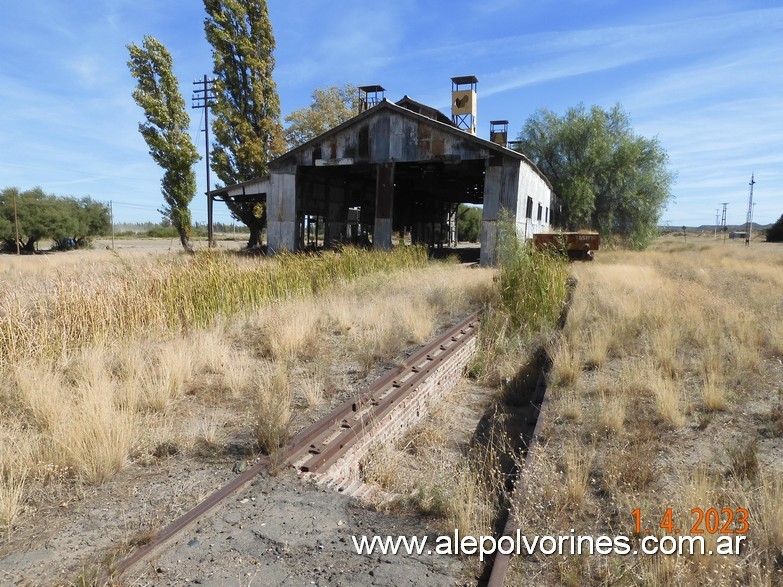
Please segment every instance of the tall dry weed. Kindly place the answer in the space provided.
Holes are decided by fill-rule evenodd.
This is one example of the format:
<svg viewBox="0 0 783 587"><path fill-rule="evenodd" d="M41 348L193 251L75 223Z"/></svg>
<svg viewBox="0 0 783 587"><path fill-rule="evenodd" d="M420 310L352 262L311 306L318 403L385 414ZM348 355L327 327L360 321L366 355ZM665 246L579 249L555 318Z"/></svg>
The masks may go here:
<svg viewBox="0 0 783 587"><path fill-rule="evenodd" d="M556 338L552 344L549 353L552 358L553 363L550 372L550 384L553 390L556 391L561 388L567 388L576 384L579 380L582 374L582 362L580 354L577 348L565 337L560 337Z"/></svg>
<svg viewBox="0 0 783 587"><path fill-rule="evenodd" d="M255 392L253 407L253 417L256 440L260 449L270 454L274 453L289 440L292 415L292 403L293 395L285 365L279 364L262 364L257 371L254 382Z"/></svg>
<svg viewBox="0 0 783 587"><path fill-rule="evenodd" d="M658 414L662 420L675 427L682 427L685 423L684 402L680 388L677 382L665 375L659 373L651 375L650 386L653 394Z"/></svg>
<svg viewBox="0 0 783 587"><path fill-rule="evenodd" d="M589 488L591 469L596 452L595 445L586 450L584 446L572 442L567 444L564 450L565 480L566 491L565 495L569 505L576 508L580 508L583 504Z"/></svg>
<svg viewBox="0 0 783 587"><path fill-rule="evenodd" d="M37 438L28 431L24 430L17 421L6 421L0 428L0 538L10 536L24 508L27 494L27 478L33 462L38 458Z"/></svg>

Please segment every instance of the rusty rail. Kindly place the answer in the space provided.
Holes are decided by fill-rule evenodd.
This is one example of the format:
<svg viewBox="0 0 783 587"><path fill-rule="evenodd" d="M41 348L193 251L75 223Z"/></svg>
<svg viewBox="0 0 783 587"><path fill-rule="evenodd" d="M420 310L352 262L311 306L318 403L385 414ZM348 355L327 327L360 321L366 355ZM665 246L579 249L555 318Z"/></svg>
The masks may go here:
<svg viewBox="0 0 783 587"><path fill-rule="evenodd" d="M517 481L512 494L508 515L502 536L514 537L517 530L521 527L516 515L514 508L520 506L524 495L527 478L526 471L533 466L537 453L535 447L543 433L543 426L546 419L545 415L549 403L545 392L547 388L543 372L539 377L533 402L538 409L538 414L535 426L528 447L523 465L517 475ZM504 587L506 578L513 554L498 552L495 556L486 587Z"/></svg>
<svg viewBox="0 0 783 587"><path fill-rule="evenodd" d="M478 314L473 314L452 328L430 344L407 359L403 365L378 380L359 398L344 403L323 421L305 431L302 436L308 440L306 446L301 444L287 453L287 461L298 467L300 471L313 473L325 470L346 453L370 431L376 422L380 421L392 411L406 398L439 366L475 334L478 324Z"/></svg>
<svg viewBox="0 0 783 587"><path fill-rule="evenodd" d="M354 398L340 405L328 415L297 434L288 445L281 449L285 462L293 464L301 461L300 471L305 472L324 471L370 431L376 422L391 411L421 383L438 366L477 332L480 312L476 312L458 323L433 341L409 357L400 365L371 384ZM264 456L260 460L160 531L151 542L134 551L113 568L112 576L117 579L135 565L150 558L165 548L170 540L232 495L247 487L270 463L269 457Z"/></svg>

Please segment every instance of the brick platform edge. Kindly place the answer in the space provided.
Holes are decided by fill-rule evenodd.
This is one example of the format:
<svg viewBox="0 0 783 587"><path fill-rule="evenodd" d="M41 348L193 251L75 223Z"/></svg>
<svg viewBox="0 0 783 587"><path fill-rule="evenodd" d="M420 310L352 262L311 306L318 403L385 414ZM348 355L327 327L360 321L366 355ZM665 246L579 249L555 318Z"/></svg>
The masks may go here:
<svg viewBox="0 0 783 587"><path fill-rule="evenodd" d="M393 444L428 414L431 407L446 396L459 382L466 368L476 352L476 337L472 336L465 344L446 360L404 400L355 445L353 449L332 465L327 471L320 473L302 473L316 482L348 495L373 503L382 503L390 500L395 496L373 485L364 483L361 477L360 463L375 443Z"/></svg>

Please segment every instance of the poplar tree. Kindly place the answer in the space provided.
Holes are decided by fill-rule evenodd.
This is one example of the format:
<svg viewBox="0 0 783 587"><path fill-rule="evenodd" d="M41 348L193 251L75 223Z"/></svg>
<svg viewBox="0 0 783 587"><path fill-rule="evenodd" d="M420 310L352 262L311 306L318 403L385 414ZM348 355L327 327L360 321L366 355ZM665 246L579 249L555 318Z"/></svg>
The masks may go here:
<svg viewBox="0 0 783 587"><path fill-rule="evenodd" d="M169 219L178 232L182 245L187 252L194 252L190 243L191 227L191 216L188 207L196 192L196 182L193 165L200 158L189 134L190 118L186 110L186 104L179 90L178 82L173 73L173 62L170 53L158 40L151 36L145 36L141 47L131 44L127 46L130 56L128 64L131 74L138 82L133 94L134 101L145 111L146 122L139 124L139 130L150 149L150 155L165 172L161 182L165 205L160 211L165 218Z"/></svg>
<svg viewBox="0 0 783 587"><path fill-rule="evenodd" d="M280 116L279 98L273 78L275 42L265 0L203 0L207 16L205 20L206 38L213 48L216 102L212 110L214 116L212 128L215 141L211 157L211 166L221 181L228 185L250 180L268 174L268 162L285 152L285 141ZM227 204L233 215L250 229L249 248L259 244L261 232L266 223L266 208L263 203L227 200Z"/></svg>

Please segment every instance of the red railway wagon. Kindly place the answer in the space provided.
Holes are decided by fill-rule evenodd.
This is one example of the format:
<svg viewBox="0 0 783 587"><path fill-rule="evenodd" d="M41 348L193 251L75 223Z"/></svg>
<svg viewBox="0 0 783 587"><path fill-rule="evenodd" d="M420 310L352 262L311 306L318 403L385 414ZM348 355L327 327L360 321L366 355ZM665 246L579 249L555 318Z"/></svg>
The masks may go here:
<svg viewBox="0 0 783 587"><path fill-rule="evenodd" d="M533 235L533 242L536 247L540 249L552 248L553 249L566 252L570 260L580 260L591 261L594 257L594 251L598 250L600 246L600 235L596 233L570 232L561 232L559 233L541 233Z"/></svg>

